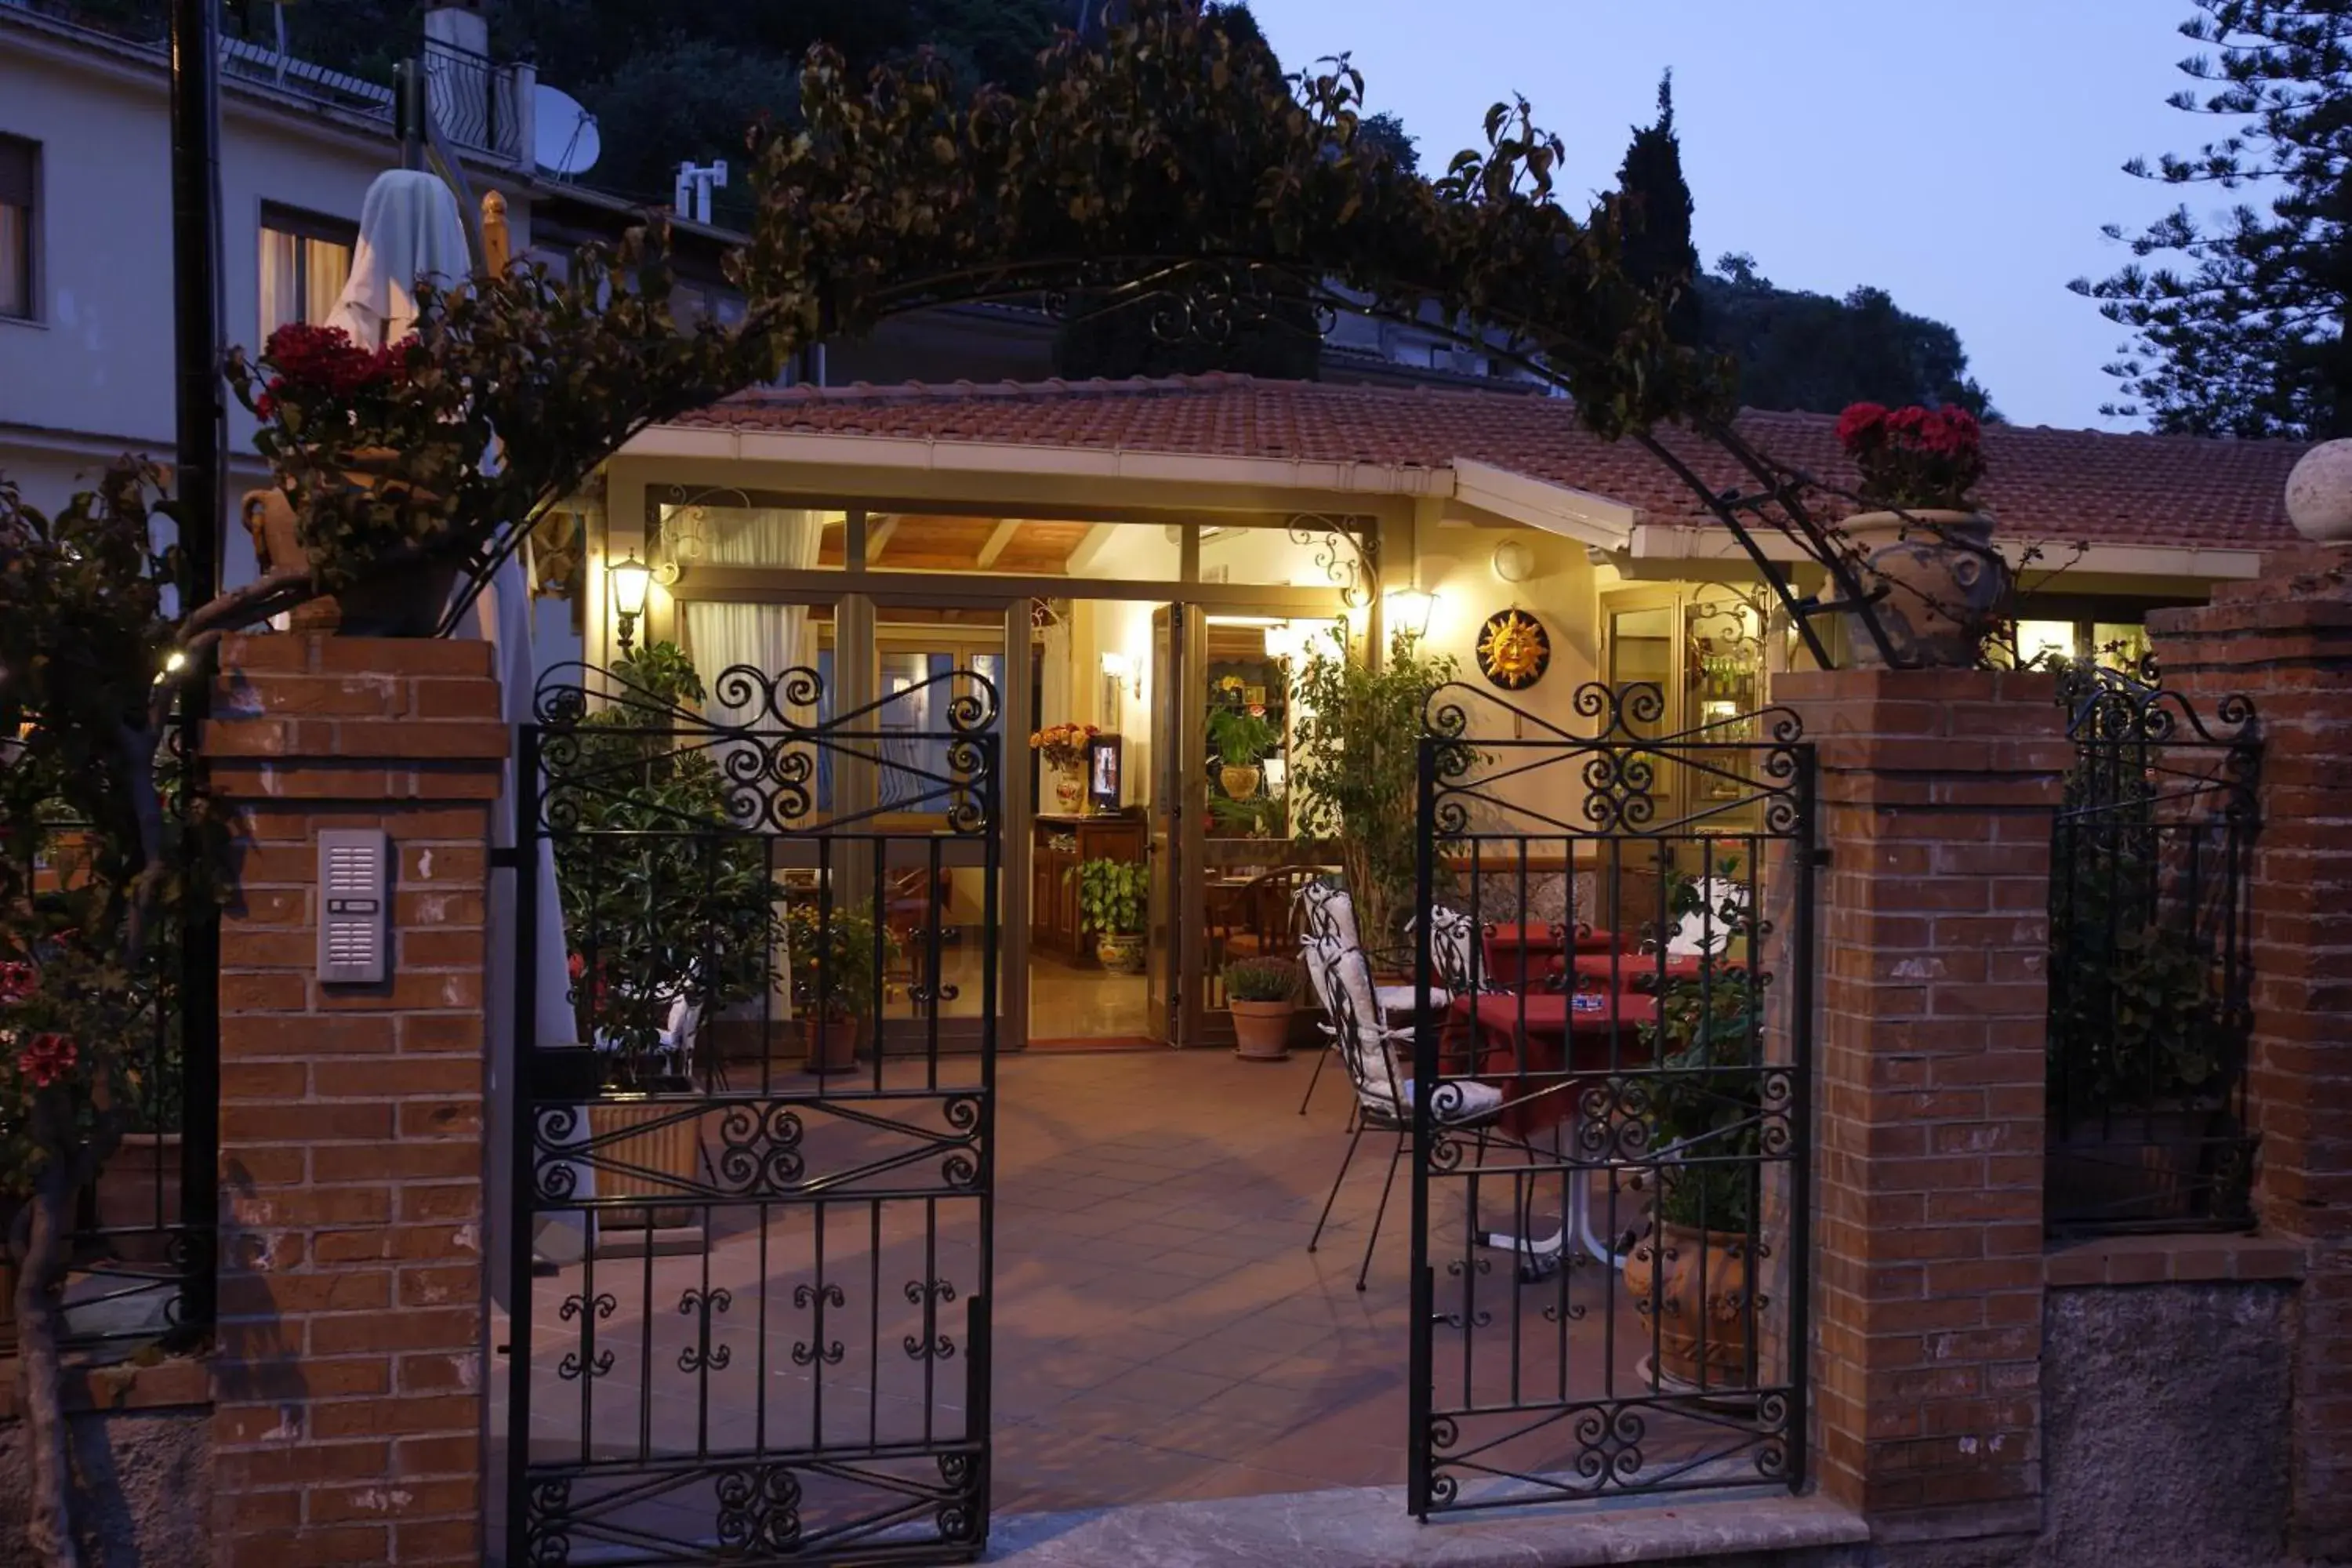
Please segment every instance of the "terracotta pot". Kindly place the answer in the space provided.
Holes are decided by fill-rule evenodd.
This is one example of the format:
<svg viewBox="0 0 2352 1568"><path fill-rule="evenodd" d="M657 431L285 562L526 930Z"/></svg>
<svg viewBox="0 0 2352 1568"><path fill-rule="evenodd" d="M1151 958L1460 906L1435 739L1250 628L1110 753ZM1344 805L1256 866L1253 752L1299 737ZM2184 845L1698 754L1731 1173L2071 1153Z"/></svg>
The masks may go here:
<svg viewBox="0 0 2352 1568"><path fill-rule="evenodd" d="M1145 957L1142 936L1135 934L1106 935L1097 936L1097 955L1104 966L1115 973L1131 974L1143 973Z"/></svg>
<svg viewBox="0 0 2352 1568"><path fill-rule="evenodd" d="M1888 511L1864 513L1847 519L1842 528L1865 558L1864 587L1885 584L1889 592L1875 604L1876 615L1900 660L1922 668L1971 668L2011 584L2011 571L1990 549L1995 521L1981 513L1917 509L1906 514ZM1847 615L1849 658L1855 668L1884 668L1886 661L1859 616Z"/></svg>
<svg viewBox="0 0 2352 1568"><path fill-rule="evenodd" d="M1065 815L1082 815L1086 803L1086 791L1083 778L1076 771L1066 769L1058 772L1055 782L1055 795L1061 812Z"/></svg>
<svg viewBox="0 0 2352 1568"><path fill-rule="evenodd" d="M805 1014L799 1021L803 1047L803 1069L811 1074L830 1075L855 1070L864 1033L864 1018L853 1014L839 1014L821 1019Z"/></svg>
<svg viewBox="0 0 2352 1568"><path fill-rule="evenodd" d="M1278 1061L1287 1058L1290 1019L1296 1008L1291 1001L1262 1002L1234 1000L1229 1002L1236 1039L1236 1054L1244 1060Z"/></svg>
<svg viewBox="0 0 2352 1568"><path fill-rule="evenodd" d="M182 1138L175 1133L127 1133L99 1175L94 1192L96 1223L102 1228L131 1232L107 1237L110 1250L120 1261L158 1265L167 1261L169 1234L160 1227L178 1223L182 1189Z"/></svg>
<svg viewBox="0 0 2352 1568"><path fill-rule="evenodd" d="M588 1109L590 1133L594 1139L613 1138L598 1146L599 1161L629 1165L656 1175L634 1177L600 1165L594 1173L599 1197L677 1196L700 1184L700 1116L687 1116L634 1136L614 1136L676 1114L681 1108L673 1103L595 1103ZM693 1223L694 1211L688 1207L657 1207L648 1210L600 1211L599 1225L609 1229L641 1229L649 1222L656 1228L675 1228Z"/></svg>
<svg viewBox="0 0 2352 1568"><path fill-rule="evenodd" d="M1261 772L1257 766L1225 765L1219 769L1219 783L1225 795L1230 798L1237 801L1254 797L1260 781Z"/></svg>
<svg viewBox="0 0 2352 1568"><path fill-rule="evenodd" d="M1655 1323L1654 1384L1701 1391L1741 1391L1750 1386L1748 1357L1754 1327L1753 1272L1748 1235L1694 1228L1659 1222L1636 1245L1624 1265L1623 1277L1637 1312ZM1703 1258L1705 1306L1699 1303ZM1704 1363L1699 1342L1704 1323Z"/></svg>
<svg viewBox="0 0 2352 1568"><path fill-rule="evenodd" d="M17 1342L15 1310L16 1271L14 1264L0 1257L0 1358L14 1356Z"/></svg>
<svg viewBox="0 0 2352 1568"><path fill-rule="evenodd" d="M347 636L419 637L433 636L460 574L458 563L453 560L413 562L368 573L337 596L310 601L290 612L289 626L295 631L332 631ZM284 492L270 489L247 492L239 510L263 571L305 563L310 557L299 539L296 514ZM386 479L396 455L383 449L354 453L355 468L346 477L370 489L388 489L395 482Z"/></svg>

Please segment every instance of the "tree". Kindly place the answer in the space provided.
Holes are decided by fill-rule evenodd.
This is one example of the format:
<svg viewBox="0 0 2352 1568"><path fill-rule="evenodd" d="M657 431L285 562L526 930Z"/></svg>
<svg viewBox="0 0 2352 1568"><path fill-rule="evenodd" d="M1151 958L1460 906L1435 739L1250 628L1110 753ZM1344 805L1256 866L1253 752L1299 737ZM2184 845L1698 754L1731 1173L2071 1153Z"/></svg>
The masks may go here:
<svg viewBox="0 0 2352 1568"><path fill-rule="evenodd" d="M1619 177L1619 188L1629 205L1629 229L1623 262L1629 274L1664 300L1669 333L1676 342L1696 346L1705 342L1705 319L1696 286L1700 267L1691 231L1694 202L1682 168L1679 140L1674 123L1671 70L1663 77L1658 90L1658 119L1653 126L1635 128Z"/></svg>
<svg viewBox="0 0 2352 1568"><path fill-rule="evenodd" d="M2131 161L2126 172L2168 185L2265 191L2267 205L2242 201L2209 226L2181 205L2127 241L2136 260L2100 283L2076 279L2070 287L2099 302L2103 315L2135 334L2108 371L2121 382L2126 400L2102 408L2111 416L2145 416L2154 429L2182 434L2320 438L2352 435L2352 352L2345 331L2352 302L2352 16L2343 0L2194 0L2199 14L2180 26L2181 35L2219 53L2191 55L2179 67L2196 84L2168 100L2174 108L2235 122L2192 155ZM2124 241L2121 226L2107 225L2107 237ZM2172 259L2151 269L2140 263L2153 257Z"/></svg>
<svg viewBox="0 0 2352 1568"><path fill-rule="evenodd" d="M1628 210L1623 268L1660 300L1674 342L1727 353L1737 367L1738 400L1747 406L1833 413L1857 401L1965 406L1980 417L1996 418L1984 390L1966 375L1967 356L1951 327L1901 311L1884 289L1859 288L1842 300L1776 288L1758 273L1752 257L1730 254L1718 261L1719 277L1702 273L1691 232L1695 203L1682 166L1669 70L1660 81L1657 121L1633 130L1617 186Z"/></svg>
<svg viewBox="0 0 2352 1568"><path fill-rule="evenodd" d="M1751 256L1729 253L1717 260L1717 271L1698 279L1706 345L1729 355L1736 365L1740 403L1757 408L1834 413L1855 402L1961 407L1991 423L2000 418L1984 389L1967 374L1968 358L1956 331L1948 325L1902 310L1883 289L1858 287L1841 300L1816 293L1779 289L1759 272Z"/></svg>
<svg viewBox="0 0 2352 1568"><path fill-rule="evenodd" d="M1418 140L1407 132L1401 118L1391 111L1382 111L1364 117L1360 133L1366 141L1386 152L1395 165L1407 174L1419 174Z"/></svg>

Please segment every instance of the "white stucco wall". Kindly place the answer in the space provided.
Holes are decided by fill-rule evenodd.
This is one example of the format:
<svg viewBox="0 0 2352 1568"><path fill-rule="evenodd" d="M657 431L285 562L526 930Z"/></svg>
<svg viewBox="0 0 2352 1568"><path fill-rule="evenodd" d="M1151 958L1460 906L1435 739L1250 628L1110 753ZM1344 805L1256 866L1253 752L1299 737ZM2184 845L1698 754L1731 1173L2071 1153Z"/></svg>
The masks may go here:
<svg viewBox="0 0 2352 1568"><path fill-rule="evenodd" d="M40 143L40 198L36 220L37 321L0 320L0 462L37 506L59 504L76 481L126 449L169 461L174 433L169 95L161 56L65 36L0 11L0 132ZM230 345L257 346L259 335L259 227L265 203L356 223L370 183L399 160L389 124L373 132L299 102L261 101L239 87L224 87L220 161L223 338ZM263 478L250 444L254 420L230 399L233 495ZM231 583L252 571L250 549L240 530L231 530L226 563ZM529 205L509 191L516 253L529 247ZM473 173L478 195L488 186L482 172Z"/></svg>

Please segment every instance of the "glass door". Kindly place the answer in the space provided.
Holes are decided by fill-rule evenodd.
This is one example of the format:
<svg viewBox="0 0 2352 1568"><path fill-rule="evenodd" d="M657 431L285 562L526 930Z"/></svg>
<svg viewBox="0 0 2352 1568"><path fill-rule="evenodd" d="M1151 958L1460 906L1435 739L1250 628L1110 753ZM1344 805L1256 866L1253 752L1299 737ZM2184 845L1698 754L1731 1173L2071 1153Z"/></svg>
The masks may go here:
<svg viewBox="0 0 2352 1568"><path fill-rule="evenodd" d="M862 841L869 860L854 879L881 934L883 1016L877 1034L885 1054L976 1047L988 995L986 916L980 899L989 848L986 836L955 830L951 815L971 802L961 791L970 779L971 758L955 739L978 711L989 715L977 728L998 742L1000 832L1010 820L1011 773L1028 760L1008 727L1007 614L1000 607L883 605L873 606L873 731L878 737L869 768L877 834ZM1006 1016L1003 934L1020 909L1015 880L1008 876L999 881L997 1011Z"/></svg>
<svg viewBox="0 0 2352 1568"><path fill-rule="evenodd" d="M1185 838L1184 698L1190 688L1182 679L1184 606L1171 605L1158 607L1152 615L1150 680L1149 787L1147 812L1147 863L1150 869L1146 971L1149 1026L1155 1043L1174 1047L1185 1044L1180 944Z"/></svg>

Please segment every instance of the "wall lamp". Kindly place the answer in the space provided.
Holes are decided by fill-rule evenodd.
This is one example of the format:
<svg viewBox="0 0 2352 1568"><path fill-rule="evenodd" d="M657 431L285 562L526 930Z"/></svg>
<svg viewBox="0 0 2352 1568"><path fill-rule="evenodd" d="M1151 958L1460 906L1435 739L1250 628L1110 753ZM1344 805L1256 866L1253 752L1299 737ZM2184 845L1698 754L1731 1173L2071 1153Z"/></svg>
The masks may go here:
<svg viewBox="0 0 2352 1568"><path fill-rule="evenodd" d="M1386 595L1387 621L1391 633L1400 633L1417 640L1426 637L1436 600L1436 595L1416 588L1393 590Z"/></svg>
<svg viewBox="0 0 2352 1568"><path fill-rule="evenodd" d="M654 574L651 568L638 560L632 551L625 560L608 567L608 576L617 618L619 646L625 658L632 651L634 634L637 621L643 616L649 587Z"/></svg>

